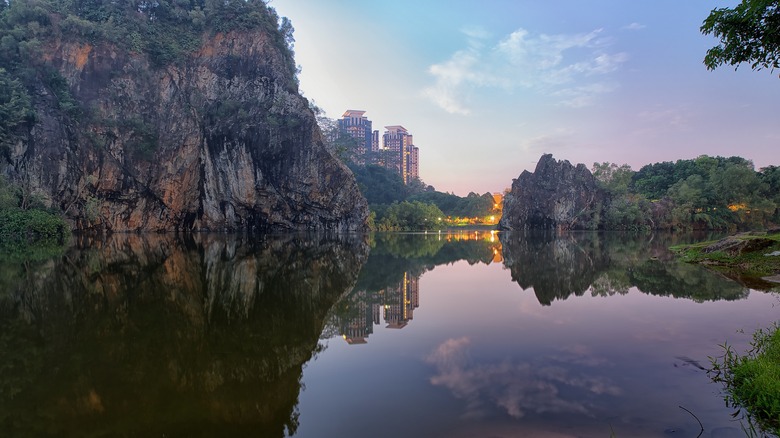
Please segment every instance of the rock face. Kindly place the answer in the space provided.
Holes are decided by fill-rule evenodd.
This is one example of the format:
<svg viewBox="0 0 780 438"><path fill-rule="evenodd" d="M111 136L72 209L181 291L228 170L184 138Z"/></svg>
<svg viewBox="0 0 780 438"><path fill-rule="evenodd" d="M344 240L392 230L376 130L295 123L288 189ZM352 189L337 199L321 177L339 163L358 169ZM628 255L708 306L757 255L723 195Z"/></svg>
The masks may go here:
<svg viewBox="0 0 780 438"><path fill-rule="evenodd" d="M89 43L80 38L60 36L45 42L43 62L63 76L78 109L76 116L43 81L32 96L37 119L28 136L13 147L5 163L0 163L0 171L51 207L61 209L76 229L107 231L196 231L365 230L368 209L351 172L323 146L321 134L307 100L300 95L282 53L269 30L257 29L216 33L204 32L199 49L180 62L165 66L153 66L145 55L128 51L106 42Z"/></svg>
<svg viewBox="0 0 780 438"><path fill-rule="evenodd" d="M556 161L551 154L545 154L539 160L534 173L525 171L513 181L511 192L504 197L503 215L498 227L505 230L532 229L592 229L597 227L602 214L603 206L608 202L606 193L598 187L596 180L584 164L579 164L575 167L566 160Z"/></svg>

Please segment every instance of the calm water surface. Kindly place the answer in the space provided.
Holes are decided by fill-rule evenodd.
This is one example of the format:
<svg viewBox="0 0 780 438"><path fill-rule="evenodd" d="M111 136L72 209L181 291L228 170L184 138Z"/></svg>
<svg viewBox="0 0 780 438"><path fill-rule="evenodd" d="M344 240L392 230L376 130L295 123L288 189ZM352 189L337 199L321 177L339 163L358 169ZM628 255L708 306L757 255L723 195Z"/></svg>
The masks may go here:
<svg viewBox="0 0 780 438"><path fill-rule="evenodd" d="M703 370L725 340L743 350L753 330L777 320L780 310L776 294L752 290L699 267L675 263L665 249L683 239L669 235L637 236L620 234L526 235L465 232L461 233L358 236L280 236L249 242L236 237L203 235L181 239L168 236L115 236L102 240L82 240L52 260L0 260L0 436L61 436L458 437L675 437L697 437L701 428L693 413L704 426L703 437L744 436L719 392Z"/></svg>

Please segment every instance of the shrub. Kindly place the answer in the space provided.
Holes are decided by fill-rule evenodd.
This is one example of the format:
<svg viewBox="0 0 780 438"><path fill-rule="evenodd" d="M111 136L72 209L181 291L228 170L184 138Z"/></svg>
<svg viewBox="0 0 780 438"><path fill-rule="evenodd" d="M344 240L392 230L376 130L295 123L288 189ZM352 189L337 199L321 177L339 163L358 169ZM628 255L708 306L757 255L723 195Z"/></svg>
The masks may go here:
<svg viewBox="0 0 780 438"><path fill-rule="evenodd" d="M776 435L780 434L780 326L776 325L769 329L759 329L753 335L750 349L743 355L738 354L731 346L724 344L724 356L710 359L713 365L709 375L714 381L723 383L726 391L724 398L728 405L745 409L750 429L754 430L756 426L761 429Z"/></svg>

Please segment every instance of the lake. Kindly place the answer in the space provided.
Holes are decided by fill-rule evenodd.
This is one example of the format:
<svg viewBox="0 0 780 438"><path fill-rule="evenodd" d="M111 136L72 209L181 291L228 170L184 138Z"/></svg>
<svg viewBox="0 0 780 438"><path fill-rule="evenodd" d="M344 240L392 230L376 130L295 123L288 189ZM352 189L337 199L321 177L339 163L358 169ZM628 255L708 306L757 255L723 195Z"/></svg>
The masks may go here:
<svg viewBox="0 0 780 438"><path fill-rule="evenodd" d="M673 235L504 233L464 231L421 234L332 235L280 235L251 240L226 235L114 235L103 239L79 238L55 258L0 258L0 436L144 436L375 437L699 437L720 437L745 436L722 398L720 385L711 382L704 370L725 341L743 352L753 330L770 325L780 314L778 295L747 288L701 267L675 262L666 248L703 237Z"/></svg>

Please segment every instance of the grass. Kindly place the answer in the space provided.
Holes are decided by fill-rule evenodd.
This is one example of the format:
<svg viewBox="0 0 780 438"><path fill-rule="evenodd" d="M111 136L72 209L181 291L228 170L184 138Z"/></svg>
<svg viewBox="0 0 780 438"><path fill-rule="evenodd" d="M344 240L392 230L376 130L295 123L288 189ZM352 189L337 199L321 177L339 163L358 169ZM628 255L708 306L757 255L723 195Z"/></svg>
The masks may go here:
<svg viewBox="0 0 780 438"><path fill-rule="evenodd" d="M733 250L728 249L706 252L706 249L721 241L710 241L687 245L674 246L670 248L683 262L701 264L721 272L730 277L752 286L763 277L771 276L780 274L780 256L766 256L765 254L780 250L780 233L770 234L762 234L757 233L732 236L726 239L738 241L746 241L747 247L743 250Z"/></svg>
<svg viewBox="0 0 780 438"><path fill-rule="evenodd" d="M724 355L711 359L712 367L708 372L712 381L723 383L725 391L724 399L728 405L742 409L747 421L747 426L743 425L743 430L747 436L762 436L764 431L780 437L780 327L777 323L768 329L760 329L755 332L749 350L741 355L728 344L722 344ZM700 242L696 244L675 246L670 249L683 261L705 265L754 288L768 289L777 288L777 284L762 279L780 274L780 256L765 256L775 251L780 251L780 233L751 233L733 236L717 241Z"/></svg>
<svg viewBox="0 0 780 438"><path fill-rule="evenodd" d="M767 330L759 329L754 333L750 349L743 355L738 354L731 346L724 344L724 355L716 358L710 358L713 366L709 372L712 380L724 384L725 394L724 398L728 406L744 408L748 421L749 429L753 431L757 428L775 435L780 435L780 327L776 324Z"/></svg>

